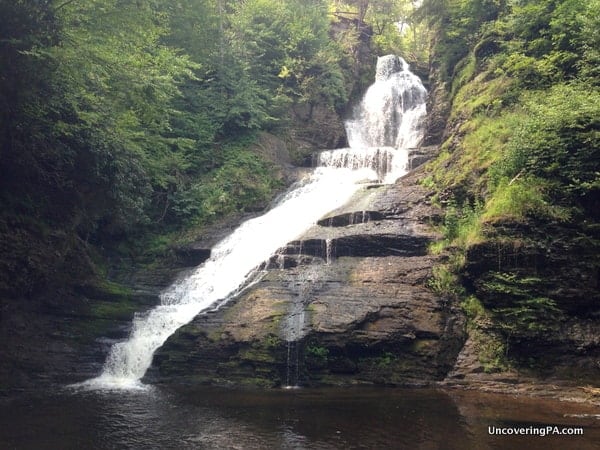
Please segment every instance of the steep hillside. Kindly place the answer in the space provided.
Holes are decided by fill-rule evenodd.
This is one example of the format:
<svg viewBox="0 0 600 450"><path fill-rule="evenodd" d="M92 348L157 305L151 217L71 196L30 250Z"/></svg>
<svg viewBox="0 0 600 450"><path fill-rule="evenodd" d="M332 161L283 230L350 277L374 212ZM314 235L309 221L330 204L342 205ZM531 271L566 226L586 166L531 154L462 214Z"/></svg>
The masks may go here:
<svg viewBox="0 0 600 450"><path fill-rule="evenodd" d="M439 227L445 238L430 250L447 257L447 262L434 268L436 289L460 299L468 317L469 338L452 376L467 383L494 378L493 373L502 373L497 378L550 377L597 384L600 377L600 227L598 222L600 207L600 98L598 70L598 2L550 1L530 1L515 3L468 1L431 13L439 29L433 52L434 77L444 93L437 104L450 106L439 157L426 167L428 175L420 182L436 191L436 202L446 210Z"/></svg>

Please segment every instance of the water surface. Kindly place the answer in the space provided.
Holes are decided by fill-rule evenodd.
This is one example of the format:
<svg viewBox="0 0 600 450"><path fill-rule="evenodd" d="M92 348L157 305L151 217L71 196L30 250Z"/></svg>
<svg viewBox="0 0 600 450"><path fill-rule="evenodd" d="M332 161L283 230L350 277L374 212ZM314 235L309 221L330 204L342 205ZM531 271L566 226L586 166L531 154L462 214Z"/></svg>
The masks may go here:
<svg viewBox="0 0 600 450"><path fill-rule="evenodd" d="M199 389L152 388L147 391L76 391L61 389L55 391L23 393L0 401L0 449L328 449L525 449L529 450L574 449L598 449L600 441L600 421L593 417L595 410L590 406L467 392L396 389L309 389L262 391L238 391L209 388ZM584 436L496 436L488 434L488 427L545 426L583 426Z"/></svg>

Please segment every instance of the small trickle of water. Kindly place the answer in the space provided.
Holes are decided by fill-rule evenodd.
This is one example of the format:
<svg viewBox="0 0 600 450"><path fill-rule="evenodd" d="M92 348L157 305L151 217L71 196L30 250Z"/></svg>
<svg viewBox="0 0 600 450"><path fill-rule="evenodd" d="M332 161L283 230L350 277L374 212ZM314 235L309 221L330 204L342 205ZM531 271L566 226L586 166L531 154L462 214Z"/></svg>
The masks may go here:
<svg viewBox="0 0 600 450"><path fill-rule="evenodd" d="M287 348L286 369L286 383L285 387L287 387L291 386L291 351L292 341L287 341Z"/></svg>
<svg viewBox="0 0 600 450"><path fill-rule="evenodd" d="M325 248L326 261L326 264L329 265L332 263L333 257L333 246L332 239L328 238L325 241L326 250Z"/></svg>
<svg viewBox="0 0 600 450"><path fill-rule="evenodd" d="M286 372L286 384L282 387L285 389L296 389L300 387L299 370L299 347L297 341L286 341L287 349Z"/></svg>
<svg viewBox="0 0 600 450"><path fill-rule="evenodd" d="M279 252L276 257L276 262L279 269L285 269L285 255L281 252Z"/></svg>

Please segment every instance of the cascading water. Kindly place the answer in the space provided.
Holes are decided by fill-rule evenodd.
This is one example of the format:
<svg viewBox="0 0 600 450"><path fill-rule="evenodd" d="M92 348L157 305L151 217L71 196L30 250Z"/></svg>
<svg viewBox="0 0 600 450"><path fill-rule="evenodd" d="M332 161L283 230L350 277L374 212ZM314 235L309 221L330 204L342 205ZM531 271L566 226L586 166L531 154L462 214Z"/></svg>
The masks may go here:
<svg viewBox="0 0 600 450"><path fill-rule="evenodd" d="M348 141L351 148L356 149L378 147L401 149L413 148L419 144L422 136L423 117L426 113L426 91L418 77L409 71L409 66L403 59L393 55L379 57L377 66L375 83L369 87L362 101L355 111L355 118L346 122L346 129Z"/></svg>
<svg viewBox="0 0 600 450"><path fill-rule="evenodd" d="M369 88L356 112L355 117L346 124L350 148L322 152L319 157L319 165L310 176L293 186L276 206L263 215L245 222L213 249L211 257L186 278L170 286L161 296L161 304L148 312L135 315L129 339L112 346L101 375L82 384L92 388L138 388L143 386L140 381L152 361L152 355L178 328L192 320L197 314L211 307L217 307L259 278L258 267L280 248L300 235L325 214L347 202L365 181L378 181L391 182L405 173L407 149L417 146L421 138L420 124L425 112L426 91L418 78L410 72L406 63L400 57L389 55L378 59L376 82Z"/></svg>
<svg viewBox="0 0 600 450"><path fill-rule="evenodd" d="M421 141L423 119L426 113L426 91L418 77L409 71L408 64L402 59L392 54L378 58L375 83L369 87L362 101L354 111L354 118L346 122L345 126L350 149L321 152L318 165L353 168L368 167L374 170L382 182L391 183L403 173L407 165L408 155L407 149L416 147Z"/></svg>

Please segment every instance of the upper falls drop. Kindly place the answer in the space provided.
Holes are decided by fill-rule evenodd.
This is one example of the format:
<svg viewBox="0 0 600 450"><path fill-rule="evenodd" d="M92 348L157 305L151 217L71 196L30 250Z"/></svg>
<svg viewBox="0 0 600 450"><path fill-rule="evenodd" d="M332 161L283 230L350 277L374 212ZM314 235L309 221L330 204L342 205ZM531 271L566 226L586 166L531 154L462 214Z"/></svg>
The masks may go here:
<svg viewBox="0 0 600 450"><path fill-rule="evenodd" d="M394 55L389 55L378 58L375 83L370 86L360 103L354 111L354 118L346 122L346 129L348 141L351 148L370 147L392 147L398 149L404 149L416 147L422 138L422 119L426 113L425 104L427 93L419 78L409 71L409 65L401 58Z"/></svg>
<svg viewBox="0 0 600 450"><path fill-rule="evenodd" d="M149 311L135 315L128 340L112 345L101 376L81 384L93 388L133 388L143 386L140 381L151 364L153 353L180 327L190 322L196 315L209 308L217 307L260 278L259 267L287 243L297 238L326 214L346 203L365 182L392 182L406 172L408 149L418 146L422 137L422 120L425 115L426 92L418 77L411 73L405 61L393 54L378 59L376 81L368 90L346 126L350 148L326 151L319 153L318 166L311 174L290 188L277 205L261 216L245 222L212 249L211 257L185 278L174 283L161 294L161 304Z"/></svg>
<svg viewBox="0 0 600 450"><path fill-rule="evenodd" d="M423 135L424 118L426 114L426 102L427 92L419 78L410 71L407 63L399 57L391 54L378 58L375 83L370 86L361 101L354 110L352 118L345 123L346 132L350 148L322 152L319 157L319 165L354 168L369 167L378 174L380 180L389 184L405 173L408 159L408 149L417 147L421 142Z"/></svg>

